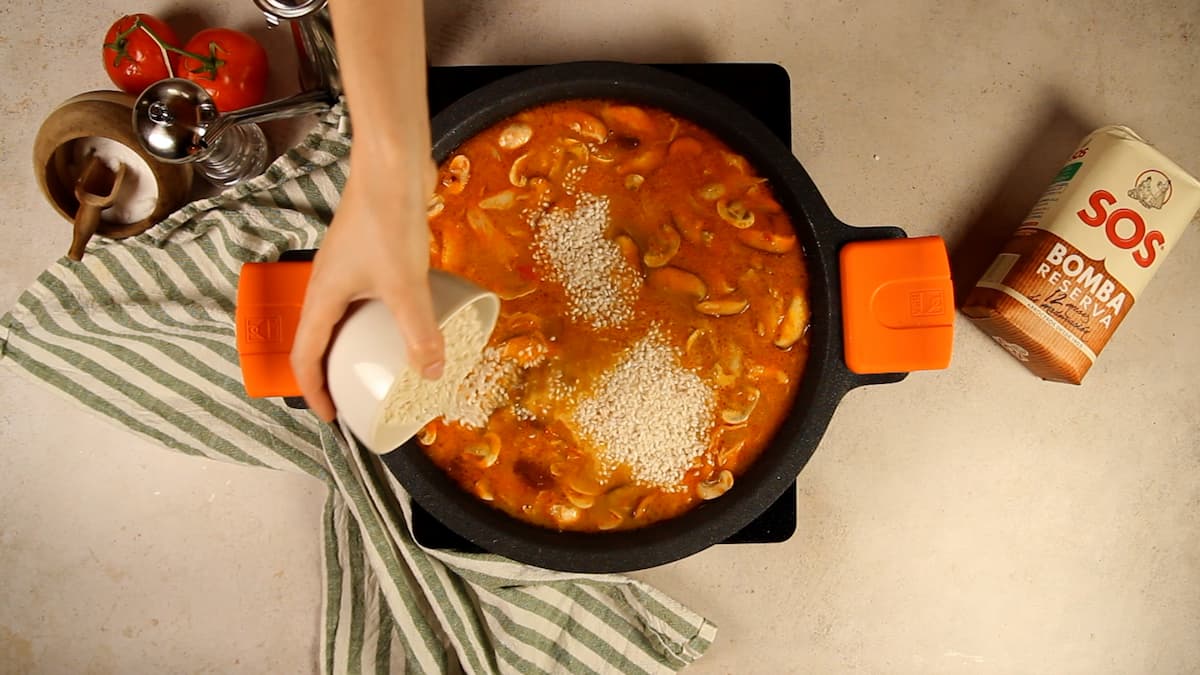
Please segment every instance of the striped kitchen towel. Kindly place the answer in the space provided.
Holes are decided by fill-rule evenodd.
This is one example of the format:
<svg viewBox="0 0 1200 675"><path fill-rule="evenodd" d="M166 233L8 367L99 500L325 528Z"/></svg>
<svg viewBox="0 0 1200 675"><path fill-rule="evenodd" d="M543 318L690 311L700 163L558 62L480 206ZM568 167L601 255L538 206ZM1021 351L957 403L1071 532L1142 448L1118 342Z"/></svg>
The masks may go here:
<svg viewBox="0 0 1200 675"><path fill-rule="evenodd" d="M45 383L78 404L168 448L201 457L304 473L330 486L322 521L324 577L323 636L318 669L323 672L624 673L675 672L703 654L715 636L715 625L646 584L622 576L568 574L522 566L497 556L424 549L412 539L410 500L376 456L349 447L342 435L306 411L289 410L280 400L247 398L242 387L234 338L234 300L240 267L244 262L276 260L284 251L317 247L345 183L349 139L338 131L342 108L329 113L305 140L274 163L262 176L209 199L194 202L141 235L119 242L95 240L81 264L64 259L43 273L2 320L0 361Z"/></svg>

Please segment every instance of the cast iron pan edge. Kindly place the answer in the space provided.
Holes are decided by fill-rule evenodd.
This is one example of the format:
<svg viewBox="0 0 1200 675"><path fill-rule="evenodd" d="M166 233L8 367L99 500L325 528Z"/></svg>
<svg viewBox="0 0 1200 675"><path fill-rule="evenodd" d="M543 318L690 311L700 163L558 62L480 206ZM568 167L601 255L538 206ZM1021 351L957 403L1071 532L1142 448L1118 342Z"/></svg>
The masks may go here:
<svg viewBox="0 0 1200 675"><path fill-rule="evenodd" d="M797 159L760 121L726 97L689 79L648 66L605 62L580 62L532 68L484 86L447 107L432 120L433 155L439 164L463 143L492 125L530 106L572 98L604 98L655 106L676 113L710 130L752 163L769 181L778 200L791 216L804 247L809 272L812 319L809 360L791 413L767 448L727 494L674 519L637 530L593 534L551 531L519 521L465 493L412 442L382 458L417 503L450 529L483 548L524 563L558 570L582 572L622 572L656 566L691 555L731 536L768 508L797 476L817 446L840 399L853 387L899 381L903 373L863 376L849 372L843 358L838 250L849 241L905 237L899 227L855 228L837 221Z"/></svg>

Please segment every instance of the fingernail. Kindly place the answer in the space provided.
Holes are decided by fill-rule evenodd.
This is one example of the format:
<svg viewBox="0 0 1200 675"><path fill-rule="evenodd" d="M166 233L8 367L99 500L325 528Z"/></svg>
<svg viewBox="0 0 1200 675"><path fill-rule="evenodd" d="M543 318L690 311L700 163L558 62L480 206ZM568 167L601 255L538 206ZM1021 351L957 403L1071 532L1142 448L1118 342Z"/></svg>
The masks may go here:
<svg viewBox="0 0 1200 675"><path fill-rule="evenodd" d="M445 364L443 360L439 360L425 366L422 372L424 378L434 380L440 378L443 373Z"/></svg>

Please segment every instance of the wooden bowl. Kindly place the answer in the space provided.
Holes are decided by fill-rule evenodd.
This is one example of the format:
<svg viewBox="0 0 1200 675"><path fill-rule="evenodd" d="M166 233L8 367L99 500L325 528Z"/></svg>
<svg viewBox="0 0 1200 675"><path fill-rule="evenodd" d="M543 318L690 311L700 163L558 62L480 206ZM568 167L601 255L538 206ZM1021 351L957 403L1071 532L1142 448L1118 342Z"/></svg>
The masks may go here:
<svg viewBox="0 0 1200 675"><path fill-rule="evenodd" d="M35 137L33 155L34 171L42 192L60 215L73 223L79 204L75 194L75 184L82 167L75 160L75 142L91 137L106 138L126 146L147 163L157 187L157 196L151 216L132 223L114 222L102 218L97 234L114 239L119 239L141 233L188 201L193 181L192 165L163 163L142 149L134 132L132 120L134 96L116 91L92 91L75 96L60 105L44 120Z"/></svg>

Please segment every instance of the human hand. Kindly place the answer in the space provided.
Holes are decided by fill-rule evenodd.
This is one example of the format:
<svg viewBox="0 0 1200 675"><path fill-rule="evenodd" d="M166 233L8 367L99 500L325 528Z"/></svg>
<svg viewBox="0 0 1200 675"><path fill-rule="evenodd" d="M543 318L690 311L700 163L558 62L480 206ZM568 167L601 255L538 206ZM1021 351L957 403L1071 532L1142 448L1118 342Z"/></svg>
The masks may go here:
<svg viewBox="0 0 1200 675"><path fill-rule="evenodd" d="M393 314L406 343L409 363L427 378L440 378L444 364L444 340L435 321L428 281L429 235L426 209L437 175L431 159L413 161L402 152L393 160L380 158L366 147L352 152L350 173L340 204L315 259L291 355L292 368L308 405L322 420L333 421L335 408L326 385L323 360L335 328L353 302L370 298L381 299Z"/></svg>

